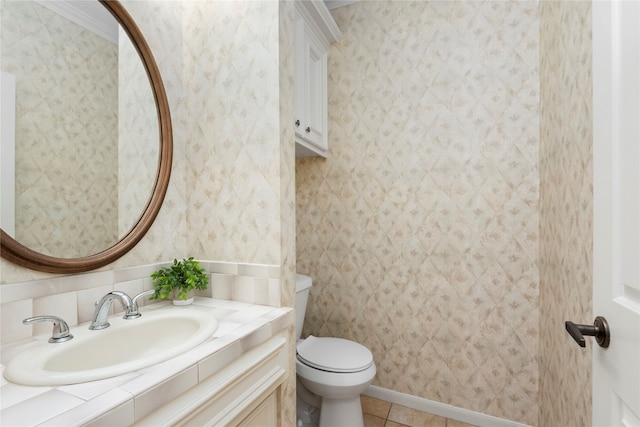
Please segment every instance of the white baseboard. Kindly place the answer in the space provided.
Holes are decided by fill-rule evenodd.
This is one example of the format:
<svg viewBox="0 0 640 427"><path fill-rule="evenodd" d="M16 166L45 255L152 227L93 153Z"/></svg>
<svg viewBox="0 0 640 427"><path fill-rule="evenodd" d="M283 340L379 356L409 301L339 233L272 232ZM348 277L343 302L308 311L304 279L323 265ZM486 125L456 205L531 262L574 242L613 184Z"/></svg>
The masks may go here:
<svg viewBox="0 0 640 427"><path fill-rule="evenodd" d="M363 394L370 397L383 400L414 409L463 422L481 427L530 427L524 424L500 418L437 402L414 396L375 386L370 386Z"/></svg>

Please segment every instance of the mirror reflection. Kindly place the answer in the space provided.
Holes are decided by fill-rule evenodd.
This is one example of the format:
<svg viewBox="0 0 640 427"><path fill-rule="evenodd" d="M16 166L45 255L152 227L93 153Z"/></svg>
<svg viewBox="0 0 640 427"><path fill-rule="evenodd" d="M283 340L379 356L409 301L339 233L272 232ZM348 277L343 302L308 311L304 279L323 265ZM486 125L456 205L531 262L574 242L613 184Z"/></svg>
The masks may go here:
<svg viewBox="0 0 640 427"><path fill-rule="evenodd" d="M0 166L2 195L0 220L3 230L22 244L37 252L62 258L76 258L98 253L112 246L134 226L147 205L155 183L159 157L159 133L155 101L143 64L126 34L98 1L16 1L0 0L1 31L0 42L2 77L2 128Z"/></svg>

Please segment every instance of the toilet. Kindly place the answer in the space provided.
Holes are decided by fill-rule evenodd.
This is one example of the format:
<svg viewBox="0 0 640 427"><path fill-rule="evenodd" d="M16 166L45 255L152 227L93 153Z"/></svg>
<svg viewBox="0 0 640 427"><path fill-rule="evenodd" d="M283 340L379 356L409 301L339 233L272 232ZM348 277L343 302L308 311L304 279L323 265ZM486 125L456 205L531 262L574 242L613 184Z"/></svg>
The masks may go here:
<svg viewBox="0 0 640 427"><path fill-rule="evenodd" d="M360 394L366 390L375 377L376 369L372 354L368 348L356 342L340 338L318 337L311 336L300 340L310 288L313 282L309 276L296 274L296 322L297 344L296 370L298 381L298 397L308 401L310 392L321 399L315 400L320 403L319 427L364 427L360 399ZM298 417L298 426L303 425ZM301 385L305 388L300 390Z"/></svg>

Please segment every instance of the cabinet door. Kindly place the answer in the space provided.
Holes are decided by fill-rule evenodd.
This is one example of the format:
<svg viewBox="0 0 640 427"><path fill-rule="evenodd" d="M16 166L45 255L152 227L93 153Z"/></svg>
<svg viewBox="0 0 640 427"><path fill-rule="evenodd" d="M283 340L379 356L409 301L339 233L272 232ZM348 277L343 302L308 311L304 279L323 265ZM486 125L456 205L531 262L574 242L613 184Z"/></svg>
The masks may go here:
<svg viewBox="0 0 640 427"><path fill-rule="evenodd" d="M277 401L275 392L269 395L266 399L243 420L238 425L238 427L258 427L277 426Z"/></svg>
<svg viewBox="0 0 640 427"><path fill-rule="evenodd" d="M313 145L323 150L327 150L327 53L322 44L311 31L305 21L301 19L296 24L296 136Z"/></svg>
<svg viewBox="0 0 640 427"><path fill-rule="evenodd" d="M306 108L305 104L309 98L306 94L306 59L305 22L301 19L297 19L295 26L295 113L296 138L304 138L305 134Z"/></svg>

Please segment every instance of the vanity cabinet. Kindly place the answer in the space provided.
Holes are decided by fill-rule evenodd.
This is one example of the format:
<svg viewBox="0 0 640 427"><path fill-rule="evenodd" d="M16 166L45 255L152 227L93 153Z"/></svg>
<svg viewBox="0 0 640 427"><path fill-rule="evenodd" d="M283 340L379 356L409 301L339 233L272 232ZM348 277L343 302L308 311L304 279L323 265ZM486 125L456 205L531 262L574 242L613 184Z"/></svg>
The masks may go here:
<svg viewBox="0 0 640 427"><path fill-rule="evenodd" d="M274 307L197 297L192 306L173 308L168 301L141 308L143 317L165 306L173 310L194 310L200 313L209 313L218 322L218 329L204 342L170 359L121 375L92 382L50 387L29 387L4 381L0 386L0 399L5 403L0 410L0 424L28 426L57 425L80 425L89 427L110 426L145 426L149 427L176 426L282 426L282 412L278 410L282 400L282 386L291 376L295 377L291 340L295 318L293 308ZM56 346L65 344L47 344L50 332L31 340L5 344L0 349L3 355L0 371L4 371L4 366L36 344ZM76 339L83 339L85 326L72 327ZM114 318L111 328L118 328L118 324Z"/></svg>
<svg viewBox="0 0 640 427"><path fill-rule="evenodd" d="M137 426L174 426L197 427L208 425L241 426L246 427L279 425L277 406L279 388L286 379L289 371L286 338L279 336L272 339L239 357L219 372L166 404L135 424Z"/></svg>
<svg viewBox="0 0 640 427"><path fill-rule="evenodd" d="M309 157L318 156L327 157L328 151L328 141L327 130L328 126L327 93L327 53L330 44L337 41L341 35L340 31L323 2L319 0L312 1L296 1L295 44L295 115L296 157Z"/></svg>
<svg viewBox="0 0 640 427"><path fill-rule="evenodd" d="M238 427L254 427L275 426L278 424L277 419L277 397L275 392L273 392L265 399L245 418L238 424Z"/></svg>

